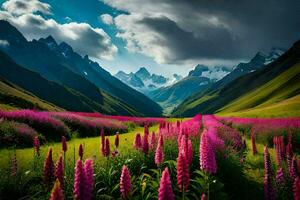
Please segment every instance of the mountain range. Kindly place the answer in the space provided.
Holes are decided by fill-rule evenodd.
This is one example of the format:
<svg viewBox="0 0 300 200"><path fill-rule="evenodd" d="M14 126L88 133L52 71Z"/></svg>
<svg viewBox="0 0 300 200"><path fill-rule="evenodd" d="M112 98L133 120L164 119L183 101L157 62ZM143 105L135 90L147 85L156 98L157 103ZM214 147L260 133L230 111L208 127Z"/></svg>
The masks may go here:
<svg viewBox="0 0 300 200"><path fill-rule="evenodd" d="M216 113L221 115L240 116L254 117L295 116L299 115L300 105L300 41L298 41L284 54L280 51L273 49L273 53L270 54L273 60L266 59L263 53L259 53L248 63L241 63L229 74L203 91L199 91L194 95L188 98L173 111L173 116L192 116L197 113Z"/></svg>
<svg viewBox="0 0 300 200"><path fill-rule="evenodd" d="M0 47L1 55L4 59L1 68L2 72L1 77L27 90L37 96L45 100L55 104L65 109L103 112L107 114L139 115L156 116L160 116L162 111L161 107L146 96L123 83L106 71L97 63L89 59L89 56L81 56L73 50L71 46L64 42L57 44L53 37L51 36L37 40L27 41L25 37L14 27L6 21L0 20L0 40L6 41L8 45ZM39 91L43 88L37 88L30 80L30 76L39 76L39 80L45 83L43 86L45 91ZM67 95L67 92L70 98L74 94L81 103L71 103L62 98L63 95ZM55 90L51 90L50 85L59 88L64 92L55 94ZM9 70L11 64L16 71ZM24 88L26 85L31 87ZM43 95L40 93L47 93ZM17 80L18 78L23 80Z"/></svg>
<svg viewBox="0 0 300 200"><path fill-rule="evenodd" d="M181 80L182 76L177 74L173 74L173 77L171 78L164 77L163 75L151 74L145 67L141 67L138 71L129 73L125 73L124 71L118 71L115 75L117 78L126 84L139 91L147 95L148 95L148 93L158 88L173 84Z"/></svg>
<svg viewBox="0 0 300 200"><path fill-rule="evenodd" d="M211 67L204 65L198 64L194 69L190 71L186 77L174 84L166 87L162 87L152 91L148 95L149 97L160 104L165 110L165 113L169 113L177 106L181 103L185 101L185 99L207 89L211 87L218 87L226 84L238 77L256 70L277 59L281 55L283 54L284 50L279 48L272 48L269 54L266 54L259 52L247 63L239 63L236 67L217 66Z"/></svg>

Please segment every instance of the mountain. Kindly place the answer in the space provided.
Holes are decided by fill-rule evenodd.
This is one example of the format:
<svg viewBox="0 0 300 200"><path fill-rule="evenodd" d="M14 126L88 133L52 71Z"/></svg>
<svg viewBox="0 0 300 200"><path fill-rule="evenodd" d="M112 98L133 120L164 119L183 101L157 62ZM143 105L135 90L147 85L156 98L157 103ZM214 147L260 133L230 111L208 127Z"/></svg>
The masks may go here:
<svg viewBox="0 0 300 200"><path fill-rule="evenodd" d="M79 92L67 87L61 85L55 82L47 80L37 73L29 70L17 64L10 58L4 53L0 50L0 77L14 84L14 88L18 87L23 89L18 89L18 90L27 91L36 96L53 104L65 109L75 111L80 111L91 112L95 111L107 114L139 115L141 113L138 113L123 102L116 100L111 96L103 92L99 93L101 96L101 101L96 102L89 98ZM13 91L14 93L8 94L10 96L15 96L20 97L20 96L18 91ZM0 96L7 96L7 92L7 90L2 90ZM27 101L31 101L30 98L26 98ZM21 107L23 106L17 105L15 107ZM21 97L25 98L25 96Z"/></svg>
<svg viewBox="0 0 300 200"><path fill-rule="evenodd" d="M221 87L232 81L237 78L248 73L255 71L268 64L274 61L279 57L285 52L285 50L281 48L272 48L270 52L267 54L261 53L263 52L258 52L249 62L245 63L240 63L236 66L233 68L232 72L228 74L223 78L219 81L214 84L211 89L216 89Z"/></svg>
<svg viewBox="0 0 300 200"><path fill-rule="evenodd" d="M172 79L167 78L162 75L152 74L144 67L141 67L139 70L134 73L133 72L129 73L128 74L122 71L117 72L114 76L129 86L143 93L148 96L149 92L161 87L173 84L177 82L182 78L180 75L174 74Z"/></svg>
<svg viewBox="0 0 300 200"><path fill-rule="evenodd" d="M255 71L250 72L239 77L220 87L212 87L205 91L189 98L175 109L173 113L174 116L192 116L197 113L219 113L223 115L252 116L294 116L299 115L300 101L300 41L298 41L285 53L271 63L260 54L257 54L251 62L255 61L259 66L262 62L266 62L267 65L261 66ZM251 69L258 66L252 65Z"/></svg>
<svg viewBox="0 0 300 200"><path fill-rule="evenodd" d="M151 74L150 73L145 67L141 67L135 74L136 75L141 79L144 81L149 79L151 78Z"/></svg>
<svg viewBox="0 0 300 200"><path fill-rule="evenodd" d="M159 116L162 111L161 107L144 95L126 85L99 66L97 62L91 61L87 55L83 57L73 51L71 46L64 42L57 44L53 37L50 36L39 40L27 41L21 33L14 27L5 21L0 21L0 40L6 40L10 45L6 48L2 48L6 53L20 65L38 73L48 80L53 81L72 89L80 93L95 102L101 102L102 94L101 90L105 92L105 94L118 101L125 103L129 107L142 115L153 116Z"/></svg>
<svg viewBox="0 0 300 200"><path fill-rule="evenodd" d="M230 72L229 68L218 66L214 67L210 67L203 65L198 64L194 69L189 72L187 77L183 78L171 85L166 87L162 87L152 91L148 95L149 97L160 104L165 110L166 114L170 113L173 109L181 103L188 97L196 93L197 92L202 91L206 89L214 82L220 79ZM176 78L176 73L173 77Z"/></svg>

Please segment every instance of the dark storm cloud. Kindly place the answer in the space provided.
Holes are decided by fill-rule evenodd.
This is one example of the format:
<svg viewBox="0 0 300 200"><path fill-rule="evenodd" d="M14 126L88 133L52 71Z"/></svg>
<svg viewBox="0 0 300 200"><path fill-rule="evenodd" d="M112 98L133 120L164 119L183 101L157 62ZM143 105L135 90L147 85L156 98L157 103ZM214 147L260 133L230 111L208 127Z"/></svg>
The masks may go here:
<svg viewBox="0 0 300 200"><path fill-rule="evenodd" d="M195 59L243 59L251 57L259 50L266 51L275 46L287 48L294 42L300 38L300 0L242 0L238 1L234 0L157 0L150 1L146 0L117 0L113 1L103 0L108 4L120 10L128 11L129 15L122 15L116 18L115 22L120 31L118 36L124 39L127 43L128 49L132 49L153 57L156 61L164 63L175 63L182 60Z"/></svg>

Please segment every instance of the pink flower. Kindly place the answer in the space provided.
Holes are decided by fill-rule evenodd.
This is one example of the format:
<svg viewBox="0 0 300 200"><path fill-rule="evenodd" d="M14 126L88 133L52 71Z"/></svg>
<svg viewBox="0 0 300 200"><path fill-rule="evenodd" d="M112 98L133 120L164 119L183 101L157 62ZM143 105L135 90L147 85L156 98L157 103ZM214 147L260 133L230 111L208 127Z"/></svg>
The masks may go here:
<svg viewBox="0 0 300 200"><path fill-rule="evenodd" d="M162 163L164 158L164 154L160 143L158 143L155 154L155 164L159 167Z"/></svg>
<svg viewBox="0 0 300 200"><path fill-rule="evenodd" d="M60 154L60 156L56 164L55 175L55 176L59 181L62 186L64 185L64 169L62 156Z"/></svg>
<svg viewBox="0 0 300 200"><path fill-rule="evenodd" d="M55 169L54 164L52 158L52 148L50 147L46 158L44 164L44 168L43 172L44 182L48 190L49 188L49 191L52 184L53 179L54 181L54 171Z"/></svg>
<svg viewBox="0 0 300 200"><path fill-rule="evenodd" d="M149 150L148 134L148 126L145 126L145 130L144 133L145 131L143 139L143 144L142 149L145 154L147 154Z"/></svg>
<svg viewBox="0 0 300 200"><path fill-rule="evenodd" d="M93 161L91 159L87 159L85 162L84 166L85 180L85 189L84 194L85 200L91 200L93 195L94 181L94 176L93 165Z"/></svg>
<svg viewBox="0 0 300 200"><path fill-rule="evenodd" d="M201 200L207 200L207 196L203 193L201 197Z"/></svg>
<svg viewBox="0 0 300 200"><path fill-rule="evenodd" d="M150 148L152 151L155 147L156 143L156 136L154 130L151 135L150 142Z"/></svg>
<svg viewBox="0 0 300 200"><path fill-rule="evenodd" d="M74 198L76 200L84 200L85 198L85 175L82 162L79 158L76 163L75 173L74 178L74 186L73 190Z"/></svg>
<svg viewBox="0 0 300 200"><path fill-rule="evenodd" d="M34 149L38 157L40 154L40 145L38 136L35 136L34 139L34 143L33 141L34 147Z"/></svg>
<svg viewBox="0 0 300 200"><path fill-rule="evenodd" d="M105 145L105 155L107 158L110 154L110 142L108 138L106 138Z"/></svg>
<svg viewBox="0 0 300 200"><path fill-rule="evenodd" d="M140 149L142 146L142 141L140 133L137 133L135 138L135 142L134 146L136 149Z"/></svg>
<svg viewBox="0 0 300 200"><path fill-rule="evenodd" d="M119 134L118 131L115 137L115 147L118 148L119 146Z"/></svg>
<svg viewBox="0 0 300 200"><path fill-rule="evenodd" d="M298 176L294 181L293 186L293 192L294 194L293 193L294 199L295 200L300 200L300 180Z"/></svg>
<svg viewBox="0 0 300 200"><path fill-rule="evenodd" d="M53 188L51 192L50 200L64 200L64 197L63 192L61 188L59 180L56 180L56 181Z"/></svg>
<svg viewBox="0 0 300 200"><path fill-rule="evenodd" d="M122 169L122 171L120 179L120 190L122 199L124 199L128 198L130 194L132 189L131 182L131 178L130 173L127 167L124 165Z"/></svg>
<svg viewBox="0 0 300 200"><path fill-rule="evenodd" d="M62 146L63 153L64 152L68 151L67 150L67 144L65 136L62 136L61 140Z"/></svg>
<svg viewBox="0 0 300 200"><path fill-rule="evenodd" d="M207 133L208 132L204 131L201 136L200 147L200 165L201 169L210 174L218 172L217 171L217 164L216 162L215 151L209 137L208 138Z"/></svg>
<svg viewBox="0 0 300 200"><path fill-rule="evenodd" d="M191 140L189 138L188 142L187 155L188 164L190 165L192 163L193 155L193 149Z"/></svg>
<svg viewBox="0 0 300 200"><path fill-rule="evenodd" d="M184 189L186 192L190 182L189 167L188 162L184 154L181 152L178 157L177 160L177 184L181 192L182 191L184 187Z"/></svg>
<svg viewBox="0 0 300 200"><path fill-rule="evenodd" d="M81 144L80 144L78 152L78 154L81 160L82 160L84 151L83 149L83 145Z"/></svg>
<svg viewBox="0 0 300 200"><path fill-rule="evenodd" d="M158 200L174 200L174 196L172 188L171 180L170 179L170 175L168 169L169 168L165 168L165 169L162 174L162 176L160 182L159 190L158 195Z"/></svg>

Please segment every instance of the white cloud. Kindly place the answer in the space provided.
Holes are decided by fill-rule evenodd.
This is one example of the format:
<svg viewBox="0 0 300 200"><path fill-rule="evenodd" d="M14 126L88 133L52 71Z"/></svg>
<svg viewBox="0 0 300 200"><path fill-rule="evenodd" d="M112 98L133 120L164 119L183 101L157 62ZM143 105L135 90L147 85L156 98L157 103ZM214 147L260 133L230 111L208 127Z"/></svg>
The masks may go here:
<svg viewBox="0 0 300 200"><path fill-rule="evenodd" d="M118 50L116 46L112 44L111 39L107 33L103 29L99 28L92 28L89 24L85 23L78 23L74 22L66 23L61 24L52 19L45 19L40 15L33 13L23 12L24 9L19 11L17 5L13 5L13 3L20 2L15 0L6 1L9 2L9 8L7 6L2 6L2 8L7 10L0 11L0 19L4 19L8 21L18 28L24 35L28 40L37 39L51 35L59 42L63 41L71 45L75 51L83 55L89 55L89 56L101 59L112 59ZM18 10L13 11L9 10L13 7ZM28 6L32 4L33 0L30 0ZM51 8L47 3L48 6L44 5L44 7ZM20 13L17 15L14 13ZM33 11L38 9L34 9Z"/></svg>
<svg viewBox="0 0 300 200"><path fill-rule="evenodd" d="M108 14L103 14L99 16L99 19L104 23L108 25L112 25L114 22L114 20L112 16Z"/></svg>
<svg viewBox="0 0 300 200"><path fill-rule="evenodd" d="M34 13L38 11L43 13L46 14L51 14L51 10L50 12L51 7L49 4L40 2L41 1L35 0L8 0L2 4L2 8L12 14L16 15L20 15L30 13Z"/></svg>
<svg viewBox="0 0 300 200"><path fill-rule="evenodd" d="M0 47L5 47L9 46L9 42L6 40L0 40Z"/></svg>

